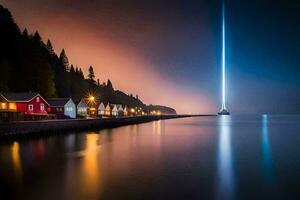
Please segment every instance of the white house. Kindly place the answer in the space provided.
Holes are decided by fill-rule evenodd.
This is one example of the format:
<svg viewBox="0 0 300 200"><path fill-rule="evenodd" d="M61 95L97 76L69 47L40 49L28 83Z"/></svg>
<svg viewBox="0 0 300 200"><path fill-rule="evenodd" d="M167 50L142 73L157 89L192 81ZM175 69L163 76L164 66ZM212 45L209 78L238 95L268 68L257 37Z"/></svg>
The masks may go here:
<svg viewBox="0 0 300 200"><path fill-rule="evenodd" d="M123 108L121 104L111 104L112 110L112 116L122 116L123 114Z"/></svg>
<svg viewBox="0 0 300 200"><path fill-rule="evenodd" d="M86 102L85 103L84 99L80 99L82 100L77 104L77 115L83 117L87 117L87 112L88 106Z"/></svg>
<svg viewBox="0 0 300 200"><path fill-rule="evenodd" d="M98 107L98 115L105 115L105 106L103 102L102 101Z"/></svg>
<svg viewBox="0 0 300 200"><path fill-rule="evenodd" d="M64 116L67 117L72 118L76 118L76 106L72 99L70 98L50 98L52 99L47 99L47 101L50 105L51 109L51 113L55 114L58 118L60 118Z"/></svg>
<svg viewBox="0 0 300 200"><path fill-rule="evenodd" d="M118 116L123 116L124 114L124 110L122 105L120 104L117 105L118 111Z"/></svg>
<svg viewBox="0 0 300 200"><path fill-rule="evenodd" d="M118 116L118 109L116 104L114 104L112 110L112 116Z"/></svg>

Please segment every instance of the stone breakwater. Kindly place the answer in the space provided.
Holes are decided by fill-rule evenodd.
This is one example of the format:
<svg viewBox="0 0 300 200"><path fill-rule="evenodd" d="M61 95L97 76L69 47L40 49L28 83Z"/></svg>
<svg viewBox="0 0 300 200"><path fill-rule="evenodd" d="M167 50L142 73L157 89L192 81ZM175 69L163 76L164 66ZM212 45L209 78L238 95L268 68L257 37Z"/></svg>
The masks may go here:
<svg viewBox="0 0 300 200"><path fill-rule="evenodd" d="M0 137L10 138L21 137L25 137L40 136L52 134L66 134L72 131L82 131L101 130L101 129L118 127L128 125L144 123L153 121L158 120L180 118L186 117L205 116L212 116L210 115L162 115L158 116L143 116L129 117L113 118L91 119L79 119L57 120L35 121L12 122L6 123L0 123Z"/></svg>

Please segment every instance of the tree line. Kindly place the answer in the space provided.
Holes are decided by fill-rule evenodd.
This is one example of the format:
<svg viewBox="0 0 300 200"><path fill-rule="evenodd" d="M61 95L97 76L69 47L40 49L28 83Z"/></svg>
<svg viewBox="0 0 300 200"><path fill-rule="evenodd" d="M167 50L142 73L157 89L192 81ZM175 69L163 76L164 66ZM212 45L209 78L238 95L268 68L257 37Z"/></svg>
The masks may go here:
<svg viewBox="0 0 300 200"><path fill-rule="evenodd" d="M1 71L0 76L0 91L9 92L38 92L43 96L47 98L52 97L71 97L76 100L80 99L91 93L101 97L100 101L115 103L120 103L132 106L137 106L141 107L145 106L142 101L132 95L128 95L120 91L115 91L111 81L100 83L100 80L96 78L93 67L89 67L87 76L85 77L81 67L71 65L64 48L59 55L55 53L51 42L49 38L45 44L38 32L31 34L25 28L22 32L15 22L9 10L0 5L0 67Z"/></svg>
<svg viewBox="0 0 300 200"><path fill-rule="evenodd" d="M129 107L140 107L147 110L148 107L139 99L138 95L128 94L118 90L115 90L111 81L101 82L95 75L93 67L89 66L86 78L81 67L71 65L65 51L63 48L59 55L55 53L51 42L49 38L45 44L37 30L33 35L25 28L22 32L15 22L9 10L0 5L0 82L0 92L39 92L44 98L59 97L70 97L77 101L85 97L89 94L93 94L97 97L101 97L98 101L123 104ZM163 112L167 107L157 107L157 109L161 108ZM177 113L174 109L170 108L171 113Z"/></svg>

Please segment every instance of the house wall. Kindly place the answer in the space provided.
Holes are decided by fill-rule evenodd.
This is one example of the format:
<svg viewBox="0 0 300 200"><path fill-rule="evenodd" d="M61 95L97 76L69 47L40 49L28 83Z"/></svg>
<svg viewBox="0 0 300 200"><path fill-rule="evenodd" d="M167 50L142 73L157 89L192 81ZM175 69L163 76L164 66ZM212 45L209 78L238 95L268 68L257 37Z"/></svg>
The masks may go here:
<svg viewBox="0 0 300 200"><path fill-rule="evenodd" d="M0 101L0 111L11 112L16 112L17 110L17 108L16 103L12 102L7 103L9 102Z"/></svg>
<svg viewBox="0 0 300 200"><path fill-rule="evenodd" d="M111 114L111 110L109 109L105 109L105 115L110 116Z"/></svg>
<svg viewBox="0 0 300 200"><path fill-rule="evenodd" d="M49 105L40 97L38 96L37 96L30 101L28 102L18 102L16 103L16 107L18 112L23 112L28 115L33 114L47 114L50 109ZM33 109L31 110L29 110L29 105L32 105L33 107ZM44 107L44 109L41 108L42 104ZM36 99L39 97L39 100Z"/></svg>
<svg viewBox="0 0 300 200"><path fill-rule="evenodd" d="M50 113L57 114L64 114L64 107L51 107L51 109Z"/></svg>
<svg viewBox="0 0 300 200"><path fill-rule="evenodd" d="M103 103L100 103L100 104L98 108L98 115L105 115L105 107Z"/></svg>
<svg viewBox="0 0 300 200"><path fill-rule="evenodd" d="M114 106L114 108L112 110L112 114L113 116L117 116L118 114L118 110L116 106Z"/></svg>
<svg viewBox="0 0 300 200"><path fill-rule="evenodd" d="M87 116L87 107L77 106L77 115L81 116L85 116L83 117Z"/></svg>
<svg viewBox="0 0 300 200"><path fill-rule="evenodd" d="M65 116L69 116L71 118L76 118L76 106L74 102L70 99L65 105L64 108L64 114Z"/></svg>
<svg viewBox="0 0 300 200"><path fill-rule="evenodd" d="M98 109L98 115L104 115L105 114L105 110L100 109L99 111Z"/></svg>

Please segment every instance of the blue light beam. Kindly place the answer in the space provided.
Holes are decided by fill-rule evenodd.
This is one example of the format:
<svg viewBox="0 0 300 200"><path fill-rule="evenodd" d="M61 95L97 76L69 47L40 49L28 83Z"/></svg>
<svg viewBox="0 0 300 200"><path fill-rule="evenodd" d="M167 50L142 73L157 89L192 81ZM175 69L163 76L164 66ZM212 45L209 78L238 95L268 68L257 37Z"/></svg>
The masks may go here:
<svg viewBox="0 0 300 200"><path fill-rule="evenodd" d="M226 70L225 49L225 14L225 4L223 1L222 10L222 104L221 111L217 113L220 115L228 115L230 114L226 107Z"/></svg>
<svg viewBox="0 0 300 200"><path fill-rule="evenodd" d="M225 64L225 7L223 2L222 13L222 110L226 110L226 79L225 75L226 71Z"/></svg>

